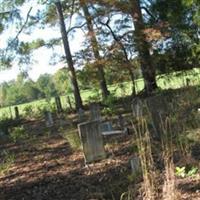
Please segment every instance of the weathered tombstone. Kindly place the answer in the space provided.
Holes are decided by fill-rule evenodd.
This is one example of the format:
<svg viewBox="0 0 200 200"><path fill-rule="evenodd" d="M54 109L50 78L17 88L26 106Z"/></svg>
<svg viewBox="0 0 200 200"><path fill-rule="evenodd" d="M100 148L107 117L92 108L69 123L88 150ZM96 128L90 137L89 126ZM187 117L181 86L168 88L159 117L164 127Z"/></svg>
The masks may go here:
<svg viewBox="0 0 200 200"><path fill-rule="evenodd" d="M45 123L47 128L48 126L48 128L53 126L54 125L53 116L52 118L52 113L48 111L47 111L43 114L45 114Z"/></svg>
<svg viewBox="0 0 200 200"><path fill-rule="evenodd" d="M95 103L91 103L90 106L90 114L91 120L101 120L101 115L100 108L99 104Z"/></svg>
<svg viewBox="0 0 200 200"><path fill-rule="evenodd" d="M139 118L143 116L143 105L142 100L141 100L138 98L134 98L131 106L132 108L132 113L135 118Z"/></svg>
<svg viewBox="0 0 200 200"><path fill-rule="evenodd" d="M123 124L125 124L123 116L120 114L118 116L118 120L120 128L123 130L125 125Z"/></svg>
<svg viewBox="0 0 200 200"><path fill-rule="evenodd" d="M60 97L58 95L56 98L55 96L55 101L58 113L61 113L63 111Z"/></svg>
<svg viewBox="0 0 200 200"><path fill-rule="evenodd" d="M111 122L103 122L105 123L101 123L100 127L101 131L101 134L104 136L115 135L119 134L123 134L125 132L122 130L114 130L112 126Z"/></svg>
<svg viewBox="0 0 200 200"><path fill-rule="evenodd" d="M80 138L82 143L85 160L85 163L89 163L100 160L104 159L106 156L105 149L104 151L103 139L101 133L99 122L98 120L93 120L95 121L91 121L78 124L78 129Z"/></svg>
<svg viewBox="0 0 200 200"><path fill-rule="evenodd" d="M152 123L154 129L155 135L158 138L160 138L163 132L162 122L165 123L165 121L168 116L170 112L170 105L168 101L168 98L165 96L159 95L155 95L157 96L153 96L146 99L146 104L151 117Z"/></svg>
<svg viewBox="0 0 200 200"><path fill-rule="evenodd" d="M3 129L0 128L0 138L5 136L5 134L3 130Z"/></svg>
<svg viewBox="0 0 200 200"><path fill-rule="evenodd" d="M15 115L15 119L19 120L18 119L20 118L19 111L18 107L16 106L14 107Z"/></svg>
<svg viewBox="0 0 200 200"><path fill-rule="evenodd" d="M132 173L134 176L139 174L141 171L141 163L139 157L135 156L136 157L132 157L130 160L131 168Z"/></svg>
<svg viewBox="0 0 200 200"><path fill-rule="evenodd" d="M77 115L78 113L78 121L80 122L84 122L85 120L85 113L83 109L81 108L79 108Z"/></svg>
<svg viewBox="0 0 200 200"><path fill-rule="evenodd" d="M111 122L103 122L102 124L101 122L100 129L101 127L101 132L104 132L113 131L113 128Z"/></svg>

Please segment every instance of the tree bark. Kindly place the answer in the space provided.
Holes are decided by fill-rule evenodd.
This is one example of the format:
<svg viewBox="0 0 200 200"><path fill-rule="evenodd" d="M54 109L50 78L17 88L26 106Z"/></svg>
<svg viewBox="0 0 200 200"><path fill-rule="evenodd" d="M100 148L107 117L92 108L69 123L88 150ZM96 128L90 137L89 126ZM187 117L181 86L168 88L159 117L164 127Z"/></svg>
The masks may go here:
<svg viewBox="0 0 200 200"><path fill-rule="evenodd" d="M56 1L55 4L58 16L59 17L60 29L62 37L64 48L65 53L70 73L70 79L72 84L72 88L75 100L76 109L78 110L81 108L83 108L82 100L80 94L80 92L77 80L75 71L72 57L69 44L68 37L64 20L63 12L61 3L60 1Z"/></svg>
<svg viewBox="0 0 200 200"><path fill-rule="evenodd" d="M87 6L85 0L80 0L80 4L83 10L85 17L87 25L88 30L88 34L90 38L90 40L94 55L95 59L97 62L98 75L103 98L106 98L110 93L107 87L105 76L105 71L104 73L103 65L101 63L101 57L99 53L99 49L98 44L96 37L96 35L93 28L92 18L90 14Z"/></svg>
<svg viewBox="0 0 200 200"><path fill-rule="evenodd" d="M141 68L144 80L145 88L146 93L149 94L151 93L157 88L156 77L155 69L152 63L151 57L149 49L149 45L146 39L144 31L144 24L142 16L140 4L140 0L130 0L130 1L132 8L132 12L131 14L132 16L135 29L135 39L136 45L139 55L141 66Z"/></svg>

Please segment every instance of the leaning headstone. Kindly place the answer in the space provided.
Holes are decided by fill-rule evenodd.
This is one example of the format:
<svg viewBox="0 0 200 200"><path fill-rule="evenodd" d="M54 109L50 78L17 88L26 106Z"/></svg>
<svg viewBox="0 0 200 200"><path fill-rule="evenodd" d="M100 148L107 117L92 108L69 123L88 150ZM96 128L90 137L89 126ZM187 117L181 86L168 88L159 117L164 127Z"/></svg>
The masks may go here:
<svg viewBox="0 0 200 200"><path fill-rule="evenodd" d="M104 159L106 156L105 150L104 149L103 140L98 120L94 120L94 121L85 122L78 125L79 136L80 136L83 148L84 155L85 159L85 163L89 163L100 160Z"/></svg>
<svg viewBox="0 0 200 200"><path fill-rule="evenodd" d="M101 120L101 115L100 108L99 104L95 103L91 103L90 106L90 116L91 120Z"/></svg>
<svg viewBox="0 0 200 200"><path fill-rule="evenodd" d="M55 101L58 113L61 113L63 111L60 97L58 95L56 98L55 96Z"/></svg>
<svg viewBox="0 0 200 200"><path fill-rule="evenodd" d="M47 128L48 126L48 128L53 126L54 125L53 116L52 118L52 113L48 111L47 111L43 114L45 114L45 123Z"/></svg>
<svg viewBox="0 0 200 200"><path fill-rule="evenodd" d="M14 107L15 115L15 119L19 120L18 119L20 118L19 111L18 107L16 106Z"/></svg>

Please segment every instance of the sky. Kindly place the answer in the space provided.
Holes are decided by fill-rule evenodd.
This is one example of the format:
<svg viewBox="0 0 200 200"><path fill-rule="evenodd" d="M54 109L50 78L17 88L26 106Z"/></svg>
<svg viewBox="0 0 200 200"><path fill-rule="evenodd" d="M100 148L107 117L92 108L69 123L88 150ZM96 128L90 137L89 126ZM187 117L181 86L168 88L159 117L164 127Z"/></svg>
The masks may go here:
<svg viewBox="0 0 200 200"><path fill-rule="evenodd" d="M28 72L30 78L35 81L41 74L48 73L52 74L56 72L60 68L64 67L64 63L59 63L54 65L50 65L49 63L53 52L52 49L48 49L44 47L34 51L32 59L36 62L30 66L32 68ZM54 37L54 36L58 37L62 36L60 34L60 30L58 26L54 27L48 27L44 29L36 29L30 34L26 34L24 30L21 34L20 33L19 39L25 41L31 41L38 38L45 39L50 39ZM73 38L69 37L69 42L72 54L73 54L78 51L81 47L84 40L84 36L82 31L78 29L75 33ZM0 73L0 83L6 81L12 80L16 78L17 74L21 73L20 72L19 65L18 67L16 63L14 63L11 69L5 70L1 70ZM6 42L9 37L15 37L16 33L16 29L14 27L10 27L8 30L1 35L1 41L0 48L6 45ZM29 3L22 7L22 8L21 12L23 17L26 18L27 13L31 6L33 6L33 8L30 14L34 14L38 8L39 8L37 3ZM55 52L61 55L64 55L64 50L62 45L61 45L54 48ZM72 21L75 21L75 16Z"/></svg>

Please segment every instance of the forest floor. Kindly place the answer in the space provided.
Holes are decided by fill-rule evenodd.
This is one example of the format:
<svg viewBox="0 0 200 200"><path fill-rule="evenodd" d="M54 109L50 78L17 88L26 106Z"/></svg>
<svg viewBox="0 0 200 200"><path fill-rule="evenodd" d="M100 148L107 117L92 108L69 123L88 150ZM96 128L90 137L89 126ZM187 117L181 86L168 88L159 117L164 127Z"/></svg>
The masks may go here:
<svg viewBox="0 0 200 200"><path fill-rule="evenodd" d="M58 135L56 136L38 136L37 138L28 140L18 144L8 143L0 144L0 151L5 151L15 155L14 161L9 168L4 174L0 174L0 200L104 200L102 199L109 200L120 199L121 194L127 191L130 184L129 178L131 171L129 160L134 155L132 147L132 136L123 136L123 138L117 138L113 139L108 148L108 158L99 162L85 166L83 154L81 150L72 150L67 140ZM200 178L183 178L176 180L177 188L182 200L200 200ZM139 197L134 199L140 199Z"/></svg>

